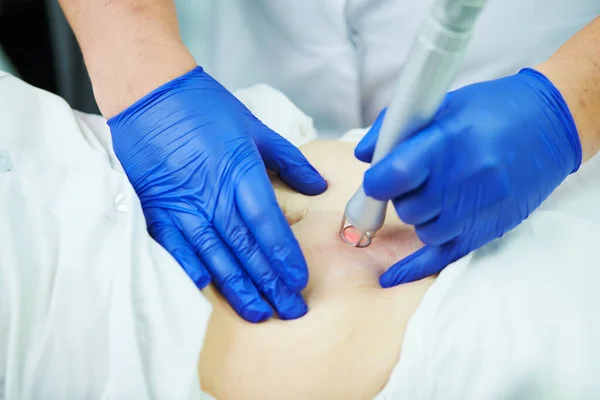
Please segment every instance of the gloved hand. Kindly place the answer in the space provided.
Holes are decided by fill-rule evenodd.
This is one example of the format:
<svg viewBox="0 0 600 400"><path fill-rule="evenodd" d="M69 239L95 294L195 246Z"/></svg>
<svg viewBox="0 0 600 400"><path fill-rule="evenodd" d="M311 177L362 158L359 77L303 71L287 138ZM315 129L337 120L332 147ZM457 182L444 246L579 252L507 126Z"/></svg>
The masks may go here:
<svg viewBox="0 0 600 400"><path fill-rule="evenodd" d="M383 288L417 280L441 271L447 265L517 226L570 174L579 168L582 158L582 150L575 124L562 96L549 80L535 70L525 69L513 76L468 86L448 94L431 124L400 144L385 158L370 168L364 175L364 188L367 195L380 200L392 200L398 215L403 221L414 226L425 247L399 262L381 276L380 282ZM356 148L355 154L361 161L370 162L381 123L381 117Z"/></svg>
<svg viewBox="0 0 600 400"><path fill-rule="evenodd" d="M241 317L256 323L272 316L272 309L263 297L270 302L283 320L305 315L307 307L300 293L307 283L308 271L302 252L278 205L265 168L275 171L291 187L305 194L318 194L326 190L326 182L296 147L261 123L243 104L199 67L160 87L108 121L112 132L114 149L141 201L150 234L178 261L200 289L212 281Z"/></svg>

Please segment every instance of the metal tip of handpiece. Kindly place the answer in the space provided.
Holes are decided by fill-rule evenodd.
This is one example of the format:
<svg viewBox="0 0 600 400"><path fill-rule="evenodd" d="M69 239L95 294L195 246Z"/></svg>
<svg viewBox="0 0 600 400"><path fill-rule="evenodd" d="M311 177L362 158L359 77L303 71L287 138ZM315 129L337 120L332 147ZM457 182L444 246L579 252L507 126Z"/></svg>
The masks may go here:
<svg viewBox="0 0 600 400"><path fill-rule="evenodd" d="M361 231L357 228L344 217L342 220L340 231L340 237L345 243L358 248L364 248L370 245L373 236L371 232L365 232ZM354 230L361 233L358 235L353 235L354 241L347 237L348 232Z"/></svg>

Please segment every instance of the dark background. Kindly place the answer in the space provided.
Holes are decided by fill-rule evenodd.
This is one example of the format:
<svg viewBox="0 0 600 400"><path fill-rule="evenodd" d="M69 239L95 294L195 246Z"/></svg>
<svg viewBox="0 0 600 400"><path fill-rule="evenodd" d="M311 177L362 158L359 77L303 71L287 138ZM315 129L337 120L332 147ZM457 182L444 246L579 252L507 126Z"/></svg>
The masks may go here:
<svg viewBox="0 0 600 400"><path fill-rule="evenodd" d="M0 43L16 68L21 79L35 86L57 94L66 99L73 108L86 112L100 113L94 100L88 74L74 36L56 0L0 0Z"/></svg>

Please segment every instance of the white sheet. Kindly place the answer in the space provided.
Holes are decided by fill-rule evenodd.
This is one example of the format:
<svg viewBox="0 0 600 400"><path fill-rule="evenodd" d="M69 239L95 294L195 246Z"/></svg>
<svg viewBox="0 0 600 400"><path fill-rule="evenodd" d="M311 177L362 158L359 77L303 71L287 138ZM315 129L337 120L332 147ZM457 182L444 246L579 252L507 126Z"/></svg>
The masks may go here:
<svg viewBox="0 0 600 400"><path fill-rule="evenodd" d="M57 97L29 86L11 76L0 78L0 150L12 160L12 170L0 173L0 399L14 400L147 399L199 399L201 395L197 375L197 364L211 308L170 255L148 237L138 199L118 165L111 162L109 142L102 120L88 124L63 101Z"/></svg>

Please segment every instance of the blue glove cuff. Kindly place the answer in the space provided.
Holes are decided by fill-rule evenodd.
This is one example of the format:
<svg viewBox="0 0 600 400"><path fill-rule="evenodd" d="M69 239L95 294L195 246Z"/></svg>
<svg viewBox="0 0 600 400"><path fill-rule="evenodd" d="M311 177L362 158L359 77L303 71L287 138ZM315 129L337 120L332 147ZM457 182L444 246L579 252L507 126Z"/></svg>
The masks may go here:
<svg viewBox="0 0 600 400"><path fill-rule="evenodd" d="M145 107L148 102L153 101L165 93L171 88L179 86L187 80L205 73L202 67L198 66L197 67L175 79L166 83L155 89L135 102L124 110L118 114L109 119L107 122L110 127L117 126L125 119L126 120L130 115L135 114L137 110Z"/></svg>
<svg viewBox="0 0 600 400"><path fill-rule="evenodd" d="M555 127L565 133L565 137L572 151L573 159L573 165L570 175L578 170L582 162L582 149L576 125L566 102L560 92L548 78L538 71L530 68L525 68L519 71L519 75L523 75L529 78L528 81L535 80L535 82L542 85L542 90L535 84L529 85L537 92L544 95L547 104L551 106L553 112L558 118L554 122ZM562 126L562 129L556 125Z"/></svg>

